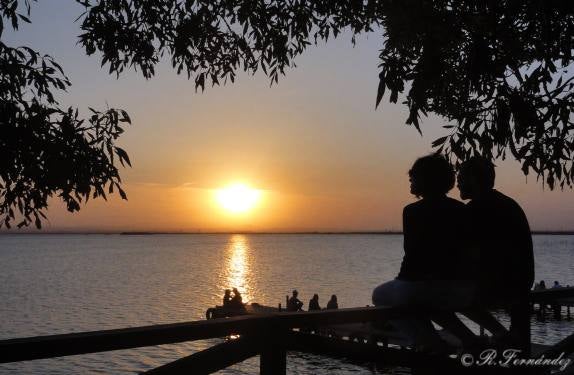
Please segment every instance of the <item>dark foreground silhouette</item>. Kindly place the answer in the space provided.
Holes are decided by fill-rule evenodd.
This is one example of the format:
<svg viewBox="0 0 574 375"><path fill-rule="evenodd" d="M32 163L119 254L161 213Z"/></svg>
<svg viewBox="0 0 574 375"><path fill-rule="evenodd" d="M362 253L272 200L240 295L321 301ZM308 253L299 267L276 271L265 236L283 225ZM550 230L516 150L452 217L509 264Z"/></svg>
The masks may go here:
<svg viewBox="0 0 574 375"><path fill-rule="evenodd" d="M472 261L466 258L470 255L468 243L468 231L465 204L445 196L454 186L455 175L452 167L446 159L439 155L430 155L416 160L409 172L411 187L411 193L422 199L405 207L403 213L404 248L405 252L399 273L396 279L378 286L373 293L373 301L374 305L411 306L434 308L460 308L470 304L474 289L472 274L468 269ZM394 325L410 338L412 344L423 350L441 350L445 345L434 330L430 319L416 318L408 318L392 321Z"/></svg>
<svg viewBox="0 0 574 375"><path fill-rule="evenodd" d="M404 255L399 274L396 279L380 285L373 292L374 305L407 306L461 311L470 318L488 329L496 340L507 343L528 353L530 340L528 295L533 281L534 269L531 234L525 214L515 201L494 189L495 168L489 160L474 157L461 165L458 177L458 185L462 199L472 199L467 205L446 196L454 185L454 169L447 160L438 154L418 158L409 172L412 194L421 199L405 207L403 213ZM477 337L451 312L446 311L434 314L427 319L399 319L391 322L409 337L414 345L423 350L441 351L444 345L436 333L430 319L456 334L466 346L476 345ZM486 309L506 307L511 315L511 328L509 333Z"/></svg>
<svg viewBox="0 0 574 375"><path fill-rule="evenodd" d="M471 231L471 240L479 251L477 276L478 284L477 303L487 307L503 307L509 310L511 319L510 336L506 338L516 347L528 352L530 343L530 310L528 295L534 280L534 267L533 248L530 228L525 214L522 209L514 200L494 189L495 177L495 169L493 163L483 158L474 157L461 165L458 177L458 186L462 199L471 199L467 205ZM496 326L485 325L490 331L501 331Z"/></svg>

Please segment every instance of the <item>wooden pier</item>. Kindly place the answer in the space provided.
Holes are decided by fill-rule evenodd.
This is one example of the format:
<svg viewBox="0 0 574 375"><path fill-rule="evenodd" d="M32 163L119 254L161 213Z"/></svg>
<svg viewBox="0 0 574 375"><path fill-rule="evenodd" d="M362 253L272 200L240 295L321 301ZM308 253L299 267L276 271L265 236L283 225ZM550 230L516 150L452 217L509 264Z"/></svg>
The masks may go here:
<svg viewBox="0 0 574 375"><path fill-rule="evenodd" d="M531 293L531 300L533 304L538 306L538 310L536 311L538 319L543 321L546 317L546 312L550 309L555 320L562 320L562 311L564 307L566 311L566 319L571 321L571 308L574 307L574 287L562 287L560 288L556 288L533 291Z"/></svg>
<svg viewBox="0 0 574 375"><path fill-rule="evenodd" d="M373 321L382 321L410 314L421 314L416 312L409 312L399 308L371 307L308 312L271 313L260 315L247 315L228 318L110 330L14 339L0 341L0 363L23 361L135 348L239 335L239 339L224 342L208 349L150 371L151 374L177 374L185 372L195 374L209 374L259 354L261 374L284 374L286 366L286 350L293 350L294 343L300 342L294 329Z"/></svg>
<svg viewBox="0 0 574 375"><path fill-rule="evenodd" d="M217 319L90 332L12 339L0 341L0 363L14 362L135 348L239 335L238 339L226 340L209 348L146 372L148 374L210 374L254 356L260 355L260 373L264 375L281 375L286 373L286 351L308 352L338 358L343 357L353 361L374 363L386 366L400 365L420 369L436 369L441 374L459 374L526 373L524 368L517 369L498 367L463 367L459 359L446 356L434 356L402 348L384 335L367 337L364 330L373 322L380 323L395 318L409 316L428 316L432 311L415 311L411 309L394 307L367 307L307 312L274 312ZM533 352L535 357L542 356L546 358L560 354L570 355L574 350L574 334L551 347L537 347ZM532 292L532 303L552 303L561 299L573 297L573 288ZM548 368L537 367L530 370L534 373L546 373ZM352 335L358 328L362 335ZM328 334L329 330L339 334ZM347 333L341 336L345 328Z"/></svg>

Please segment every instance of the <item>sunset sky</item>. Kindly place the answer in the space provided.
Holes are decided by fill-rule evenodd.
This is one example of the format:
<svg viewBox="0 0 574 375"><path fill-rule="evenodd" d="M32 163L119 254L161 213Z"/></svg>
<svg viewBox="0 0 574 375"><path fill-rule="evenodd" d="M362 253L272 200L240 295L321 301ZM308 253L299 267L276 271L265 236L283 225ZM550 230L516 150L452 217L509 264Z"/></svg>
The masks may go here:
<svg viewBox="0 0 574 375"><path fill-rule="evenodd" d="M85 112L88 106L104 109L107 105L127 110L134 123L119 142L129 154L134 168L121 170L129 201L123 201L116 196L108 201L91 201L77 214L68 214L57 199L52 202L45 227L47 231L121 231L136 230L169 231L344 231L401 230L402 207L416 199L409 194L407 171L415 158L429 153L431 142L443 134L444 121L433 116L424 120L422 138L413 127L405 126L406 106L388 104L386 97L378 111L374 107L378 76L378 50L383 42L380 32L362 36L353 49L349 35L308 50L276 85L269 87L269 80L262 74L254 77L240 74L235 84L207 89L196 94L193 82L175 73L167 61L159 67L154 78L147 81L137 72L128 71L117 79L100 66L100 56L88 57L76 43L80 25L74 22L83 8L71 1L51 0L32 4L31 25L21 23L21 29L5 37L9 45L27 45L55 57L72 81L72 88L60 99L63 104L76 106ZM499 162L497 188L515 198L525 209L533 229L572 230L574 213L573 190L551 192L532 177L525 179L515 162ZM225 210L216 198L216 189L239 181L260 190L260 198L251 210L235 213ZM459 198L455 188L450 195Z"/></svg>

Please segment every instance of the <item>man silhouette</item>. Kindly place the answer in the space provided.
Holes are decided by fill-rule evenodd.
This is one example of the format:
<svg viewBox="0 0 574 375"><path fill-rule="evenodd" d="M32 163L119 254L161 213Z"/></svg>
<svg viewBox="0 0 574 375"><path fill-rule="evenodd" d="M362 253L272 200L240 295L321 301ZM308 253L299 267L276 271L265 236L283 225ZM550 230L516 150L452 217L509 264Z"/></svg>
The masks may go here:
<svg viewBox="0 0 574 375"><path fill-rule="evenodd" d="M479 251L478 271L478 302L485 307L505 307L509 309L511 321L509 340L512 345L523 350L523 354L529 355L530 343L530 312L528 299L534 276L533 248L530 230L526 216L521 208L514 200L494 189L495 172L493 163L486 159L474 156L460 166L457 180L461 198L471 200L467 205L471 229L472 241Z"/></svg>
<svg viewBox="0 0 574 375"><path fill-rule="evenodd" d="M287 311L302 311L302 308L303 304L298 298L298 291L293 289L292 293L292 297L288 299L287 304Z"/></svg>

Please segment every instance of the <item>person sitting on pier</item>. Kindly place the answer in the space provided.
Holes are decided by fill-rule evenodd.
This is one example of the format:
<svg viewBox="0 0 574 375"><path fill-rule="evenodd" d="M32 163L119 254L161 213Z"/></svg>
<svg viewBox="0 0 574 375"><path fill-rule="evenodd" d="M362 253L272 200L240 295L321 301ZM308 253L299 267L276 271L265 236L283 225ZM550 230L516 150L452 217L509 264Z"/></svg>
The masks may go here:
<svg viewBox="0 0 574 375"><path fill-rule="evenodd" d="M321 308L319 304L319 298L318 294L314 294L312 298L309 302L308 312L309 311L316 311L321 310Z"/></svg>
<svg viewBox="0 0 574 375"><path fill-rule="evenodd" d="M288 299L287 306L287 311L302 311L302 308L304 304L298 299L298 291L293 289L292 293L292 297Z"/></svg>
<svg viewBox="0 0 574 375"><path fill-rule="evenodd" d="M540 283L535 283L533 290L535 291L540 290L545 290L546 288L544 281L545 280L541 280Z"/></svg>
<svg viewBox="0 0 574 375"><path fill-rule="evenodd" d="M373 290L372 301L377 306L399 306L428 309L460 309L469 305L475 290L475 283L472 279L470 252L467 245L468 233L465 204L445 195L454 187L455 174L452 165L440 154L432 154L416 160L409 172L410 188L411 193L421 199L404 207L403 215L404 255L398 276L394 280L381 284ZM410 339L412 345L423 351L443 352L447 350L445 342L438 336L429 318L414 318L406 317L389 322ZM449 313L449 324L458 326L467 337L476 337L453 313Z"/></svg>
<svg viewBox="0 0 574 375"><path fill-rule="evenodd" d="M333 294L327 304L327 309L338 309L338 307L337 296Z"/></svg>
<svg viewBox="0 0 574 375"><path fill-rule="evenodd" d="M528 220L522 208L512 199L494 189L495 175L494 165L490 160L480 157L473 157L460 165L458 176L458 185L461 199L471 199L467 206L471 227L472 240L479 250L478 298L476 303L482 306L509 308L511 322L510 333L500 338L515 348L522 349L524 354L528 355L530 348L530 322L529 295L534 279L533 245ZM481 324L497 337L496 331L505 332L504 328L493 319L488 320L495 325L491 327L479 321L479 317L464 313L470 318ZM545 285L541 282L541 288Z"/></svg>
<svg viewBox="0 0 574 375"><path fill-rule="evenodd" d="M242 297L240 293L237 288L233 288L233 297L231 298L229 306L233 308L244 308L244 303L243 305Z"/></svg>
<svg viewBox="0 0 574 375"><path fill-rule="evenodd" d="M552 289L558 288L562 288L562 286L558 281L554 281L554 283Z"/></svg>
<svg viewBox="0 0 574 375"><path fill-rule="evenodd" d="M230 307L232 298L231 297L231 290L229 289L225 289L224 295L223 298L223 307Z"/></svg>

